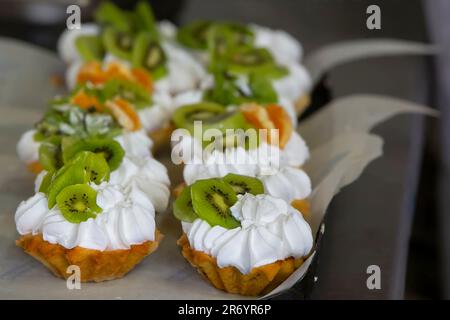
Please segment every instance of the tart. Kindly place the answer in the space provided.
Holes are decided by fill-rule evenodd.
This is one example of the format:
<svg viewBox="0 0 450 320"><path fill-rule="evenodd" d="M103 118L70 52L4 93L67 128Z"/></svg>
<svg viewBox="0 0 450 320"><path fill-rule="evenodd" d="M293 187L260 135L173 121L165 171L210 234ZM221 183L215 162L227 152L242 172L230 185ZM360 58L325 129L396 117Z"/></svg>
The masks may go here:
<svg viewBox="0 0 450 320"><path fill-rule="evenodd" d="M157 249L162 237L155 224L155 213L166 210L169 197L167 170L155 160L150 157L139 158L134 155L117 152L107 160L104 155L106 147L99 153L92 152L91 145L100 146L99 140L82 140L82 143L72 145L75 155L68 158L67 153L63 157L66 163L56 171L43 171L36 178L36 194L20 204L15 215L17 230L21 236L16 243L26 252L41 262L59 277L68 278L67 267L76 264L80 269L82 281L98 281L110 280L122 277L147 256ZM111 150L121 145L117 141L115 146L104 144Z"/></svg>
<svg viewBox="0 0 450 320"><path fill-rule="evenodd" d="M183 256L198 272L216 288L231 293L252 296L258 296L271 291L284 281L301 265L312 249L313 241L311 229L299 211L282 199L265 194L262 182L255 178L235 175L232 177L226 176L222 179L215 178L199 180L184 190L174 203L174 215L182 221L183 233L178 242Z"/></svg>

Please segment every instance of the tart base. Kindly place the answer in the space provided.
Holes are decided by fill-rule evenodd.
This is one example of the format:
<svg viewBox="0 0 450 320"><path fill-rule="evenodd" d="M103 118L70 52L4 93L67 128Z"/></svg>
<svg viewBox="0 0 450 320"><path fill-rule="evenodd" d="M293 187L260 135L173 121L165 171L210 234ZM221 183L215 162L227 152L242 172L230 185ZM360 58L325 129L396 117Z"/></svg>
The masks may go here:
<svg viewBox="0 0 450 320"><path fill-rule="evenodd" d="M170 145L170 141L171 135L175 127L171 122L163 127L160 128L153 131L148 134L150 138L151 138L153 142L152 151L153 153L157 153L161 150L166 146Z"/></svg>
<svg viewBox="0 0 450 320"><path fill-rule="evenodd" d="M55 276L66 279L71 276L71 273L67 273L67 268L71 265L77 265L80 269L81 282L99 282L121 278L139 263L148 255L156 250L163 236L157 229L154 241L147 241L138 245L132 245L130 249L122 250L101 251L77 247L70 249L65 248L58 244L53 244L48 242L43 239L42 234L32 235L30 234L22 236L16 241L16 245L24 249L24 251L45 265Z"/></svg>
<svg viewBox="0 0 450 320"><path fill-rule="evenodd" d="M221 268L217 265L215 258L205 253L191 249L187 236L184 233L177 242L181 249L182 254L189 263L205 278L216 288L230 293L248 296L258 296L269 292L275 288L291 275L304 261L303 257L295 259L292 257L269 264L254 268L247 274L243 274L236 268L232 266Z"/></svg>
<svg viewBox="0 0 450 320"><path fill-rule="evenodd" d="M43 169L43 168L39 161L33 161L35 162L28 163L27 166L28 171L34 174L38 175Z"/></svg>
<svg viewBox="0 0 450 320"><path fill-rule="evenodd" d="M307 109L311 102L311 98L309 94L306 94L301 96L296 100L294 102L294 107L298 117L299 116Z"/></svg>

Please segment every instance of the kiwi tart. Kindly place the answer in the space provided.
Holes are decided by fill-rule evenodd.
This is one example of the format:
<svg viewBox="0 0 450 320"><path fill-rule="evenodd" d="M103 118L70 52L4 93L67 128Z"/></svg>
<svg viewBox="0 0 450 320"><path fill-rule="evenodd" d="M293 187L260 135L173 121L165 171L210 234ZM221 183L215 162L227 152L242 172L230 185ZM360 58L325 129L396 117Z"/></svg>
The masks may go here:
<svg viewBox="0 0 450 320"><path fill-rule="evenodd" d="M73 40L67 35L64 37L70 39L60 39L61 47L72 45L67 41L73 41L73 46L79 56L83 62L102 61L107 58L112 56L117 60L136 67L141 67L150 72L153 79L156 80L160 79L167 74L166 63L166 56L164 50L161 45L161 39L154 15L152 9L147 2L143 1L138 2L133 10L129 11L124 11L111 2L107 1L102 1L95 13L95 20L98 31L86 34L81 33Z"/></svg>
<svg viewBox="0 0 450 320"><path fill-rule="evenodd" d="M82 282L92 281L96 282L121 278L148 255L156 250L162 237L156 228L154 219L155 209L150 198L132 184L131 189L110 182L111 167L117 159L117 155L107 161L107 152L115 149L98 141L88 143L82 148L78 141L70 145L70 150L77 153L69 160L65 159L65 164L57 170L44 172L37 192L34 196L20 204L15 215L17 228L21 236L16 242L26 252L44 264L58 277L66 278L70 275L66 271L69 265L76 265L80 267Z"/></svg>
<svg viewBox="0 0 450 320"><path fill-rule="evenodd" d="M234 174L229 174L224 177L199 180L184 189L173 204L174 216L183 222L183 234L178 241L183 256L193 266L215 287L224 291L244 295L257 296L269 291L281 283L301 265L311 250L313 241L310 227L299 210L291 206L283 200L266 194L262 182L257 178Z"/></svg>

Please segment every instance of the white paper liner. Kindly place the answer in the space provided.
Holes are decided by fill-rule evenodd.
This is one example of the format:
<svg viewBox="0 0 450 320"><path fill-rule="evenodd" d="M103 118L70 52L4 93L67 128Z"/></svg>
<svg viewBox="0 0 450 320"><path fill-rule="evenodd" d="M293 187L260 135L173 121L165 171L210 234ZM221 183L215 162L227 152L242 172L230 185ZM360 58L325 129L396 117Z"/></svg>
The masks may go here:
<svg viewBox="0 0 450 320"><path fill-rule="evenodd" d="M181 233L180 223L169 212L158 216L157 221L158 227L165 236L159 249L123 279L94 284L81 284L81 290L68 290L64 281L55 277L44 267L15 246L14 241L18 236L14 222L14 212L19 202L32 195L33 185L33 176L25 172L24 168L15 155L15 145L23 131L32 127L31 121L26 128L22 117L15 112L24 113L11 105L0 96L0 107L3 115L11 120L5 128L2 121L1 129L8 139L1 139L0 170L0 299L34 299L38 298L47 299L235 299L244 297L228 294L214 288L200 277L197 273L182 257L176 242ZM356 180L370 162L382 154L382 138L369 133L370 129L377 124L399 113L410 112L433 115L435 111L404 101L378 96L359 95L340 99L326 107L315 116L300 124L299 130L311 148L311 158L304 168L311 176L314 188L311 196L313 219L312 226L314 234L332 198L342 187ZM307 261L282 284L269 294L271 295L289 288L305 275L312 257ZM16 75L18 79L29 76L30 72L39 71L42 76L49 76L58 63L47 65L47 69L40 68L39 54L35 56L35 66L20 75ZM43 101L51 97L40 91L38 85L33 93L34 101ZM0 43L0 67L9 57L4 45ZM21 45L21 49L29 56L30 47ZM20 51L14 48L16 56L20 58ZM17 89L16 95L23 94Z"/></svg>
<svg viewBox="0 0 450 320"><path fill-rule="evenodd" d="M379 39L359 39L339 42L322 47L305 57L304 63L310 74L314 86L327 72L335 67L353 61L374 57L400 55L416 55L435 54L438 49L434 46L422 43L403 40L377 38Z"/></svg>

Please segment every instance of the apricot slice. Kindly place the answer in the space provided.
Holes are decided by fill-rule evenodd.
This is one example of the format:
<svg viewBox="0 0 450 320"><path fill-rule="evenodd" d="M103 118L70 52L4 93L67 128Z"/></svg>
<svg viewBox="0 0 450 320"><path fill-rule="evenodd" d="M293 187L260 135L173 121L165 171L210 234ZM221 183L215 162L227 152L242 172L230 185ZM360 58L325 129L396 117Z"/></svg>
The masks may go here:
<svg viewBox="0 0 450 320"><path fill-rule="evenodd" d="M241 110L246 120L252 124L258 129L268 129L266 141L271 144L278 144L281 149L283 148L289 140L293 130L291 121L289 116L283 108L277 105L270 105L266 107L253 103L242 105ZM278 131L272 130L273 129L278 129Z"/></svg>
<svg viewBox="0 0 450 320"><path fill-rule="evenodd" d="M31 173L35 174L39 174L43 169L43 168L39 161L36 161L32 162L27 165L27 168Z"/></svg>
<svg viewBox="0 0 450 320"><path fill-rule="evenodd" d="M286 111L279 105L271 104L266 107L266 109L270 119L274 123L275 128L279 129L279 144L282 149L288 142L293 131L292 121Z"/></svg>
<svg viewBox="0 0 450 320"><path fill-rule="evenodd" d="M95 108L97 112L101 112L104 108L103 106L97 98L97 97L93 96L89 96L84 90L79 90L71 99L71 103L72 103L76 105L83 109Z"/></svg>
<svg viewBox="0 0 450 320"><path fill-rule="evenodd" d="M150 74L141 68L135 68L131 69L126 66L116 62L109 62L104 69L98 61L94 61L83 64L78 73L77 78L77 83L83 83L90 82L95 85L105 84L104 83L109 80L116 79L126 80L138 84L150 92L152 91L153 85Z"/></svg>
<svg viewBox="0 0 450 320"><path fill-rule="evenodd" d="M133 105L121 98L115 98L114 100L106 102L106 106L111 112L114 117L123 128L130 131L138 131L141 127L141 123L138 115Z"/></svg>

